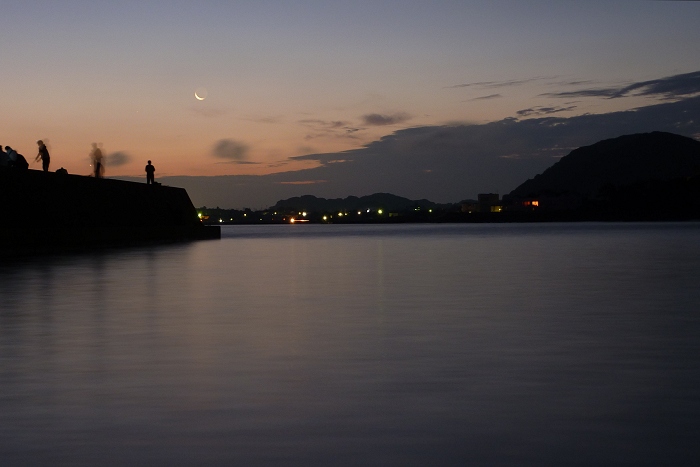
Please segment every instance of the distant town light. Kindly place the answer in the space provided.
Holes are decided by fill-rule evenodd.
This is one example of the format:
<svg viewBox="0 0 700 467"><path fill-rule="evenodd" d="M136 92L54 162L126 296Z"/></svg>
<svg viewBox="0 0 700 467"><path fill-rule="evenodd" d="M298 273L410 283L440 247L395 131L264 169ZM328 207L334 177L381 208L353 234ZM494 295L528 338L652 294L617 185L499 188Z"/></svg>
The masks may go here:
<svg viewBox="0 0 700 467"><path fill-rule="evenodd" d="M377 212L379 213L377 214L381 214L379 215L383 214L383 210L381 209L380 208Z"/></svg>
<svg viewBox="0 0 700 467"><path fill-rule="evenodd" d="M305 210L303 213L302 211L302 216L305 217L307 216L307 212Z"/></svg>
<svg viewBox="0 0 700 467"><path fill-rule="evenodd" d="M343 215L342 211L341 213L340 211L338 214L339 217L342 217Z"/></svg>
<svg viewBox="0 0 700 467"><path fill-rule="evenodd" d="M357 214L360 215L362 214L361 211L358 211Z"/></svg>
<svg viewBox="0 0 700 467"><path fill-rule="evenodd" d="M323 217L324 222L325 221L329 218L325 215Z"/></svg>

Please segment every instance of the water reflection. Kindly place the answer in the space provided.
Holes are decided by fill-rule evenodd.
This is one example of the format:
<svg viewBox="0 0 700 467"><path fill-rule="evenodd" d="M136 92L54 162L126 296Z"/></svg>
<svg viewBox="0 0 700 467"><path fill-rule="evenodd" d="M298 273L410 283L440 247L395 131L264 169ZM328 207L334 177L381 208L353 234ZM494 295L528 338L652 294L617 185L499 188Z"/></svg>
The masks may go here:
<svg viewBox="0 0 700 467"><path fill-rule="evenodd" d="M84 256L47 258L0 266L0 460L9 465L37 464L104 465L278 464L291 465L411 465L444 464L492 465L695 464L700 415L700 363L699 320L700 225L594 225L442 226L375 226L306 231L226 229L223 240Z"/></svg>

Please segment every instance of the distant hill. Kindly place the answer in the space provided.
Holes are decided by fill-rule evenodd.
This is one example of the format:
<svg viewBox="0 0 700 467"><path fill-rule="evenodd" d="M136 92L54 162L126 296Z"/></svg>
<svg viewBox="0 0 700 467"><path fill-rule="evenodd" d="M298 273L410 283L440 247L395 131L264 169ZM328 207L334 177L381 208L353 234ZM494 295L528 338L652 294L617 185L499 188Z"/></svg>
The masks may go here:
<svg viewBox="0 0 700 467"><path fill-rule="evenodd" d="M579 195L585 198L596 196L602 188L629 186L650 181L665 181L700 176L700 142L690 138L665 132L653 132L621 136L576 149L539 175L523 183L506 196L510 198L521 198L538 196L544 194L552 195L569 193Z"/></svg>
<svg viewBox="0 0 700 467"><path fill-rule="evenodd" d="M299 212L306 211L302 222L320 223L387 222L506 222L561 221L669 221L700 220L700 141L663 131L622 136L579 148L571 152L542 173L523 183L501 200L486 202L467 200L455 203L439 204L425 199L413 200L387 193L377 193L368 196L327 199L308 195L281 200L264 211L257 212L201 208L203 217L219 223L285 223L296 220ZM478 209L471 209L470 205L478 205Z"/></svg>
<svg viewBox="0 0 700 467"><path fill-rule="evenodd" d="M420 200L412 200L398 196L386 193L377 193L375 194L361 197L351 196L344 198L330 199L320 198L310 195L301 196L278 201L271 209L281 211L297 211L330 212L342 210L359 210L370 209L375 210L380 208L389 211L402 211L411 210L417 207L424 208L432 208L442 206L424 199Z"/></svg>

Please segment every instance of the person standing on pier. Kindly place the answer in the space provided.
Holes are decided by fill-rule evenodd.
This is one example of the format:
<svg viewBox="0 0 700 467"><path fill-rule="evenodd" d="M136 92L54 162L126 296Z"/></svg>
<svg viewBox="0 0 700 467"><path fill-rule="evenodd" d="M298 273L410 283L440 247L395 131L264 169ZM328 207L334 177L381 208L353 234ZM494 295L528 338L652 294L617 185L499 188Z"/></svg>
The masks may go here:
<svg viewBox="0 0 700 467"><path fill-rule="evenodd" d="M103 158L101 149L98 147L97 143L92 143L93 151L92 149L91 156L93 162L94 172L95 178L101 178L104 172L103 170L102 159Z"/></svg>
<svg viewBox="0 0 700 467"><path fill-rule="evenodd" d="M147 180L147 184L154 184L154 177L155 167L151 164L151 160L147 160L149 161L145 167L146 176Z"/></svg>
<svg viewBox="0 0 700 467"><path fill-rule="evenodd" d="M42 160L42 167L44 172L48 172L49 168L50 160L50 156L48 150L46 146L42 140L38 140L37 143L39 147L38 155L36 156L35 161Z"/></svg>

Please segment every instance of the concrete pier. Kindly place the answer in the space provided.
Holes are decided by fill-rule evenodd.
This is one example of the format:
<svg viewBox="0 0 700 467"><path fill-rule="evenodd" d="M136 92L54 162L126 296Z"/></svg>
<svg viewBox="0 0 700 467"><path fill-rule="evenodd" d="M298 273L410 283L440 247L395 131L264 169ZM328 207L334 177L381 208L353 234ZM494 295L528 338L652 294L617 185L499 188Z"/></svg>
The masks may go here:
<svg viewBox="0 0 700 467"><path fill-rule="evenodd" d="M0 256L9 256L79 249L87 249L220 238L220 229L216 226L203 226L186 191L181 188L75 175L0 167Z"/></svg>

